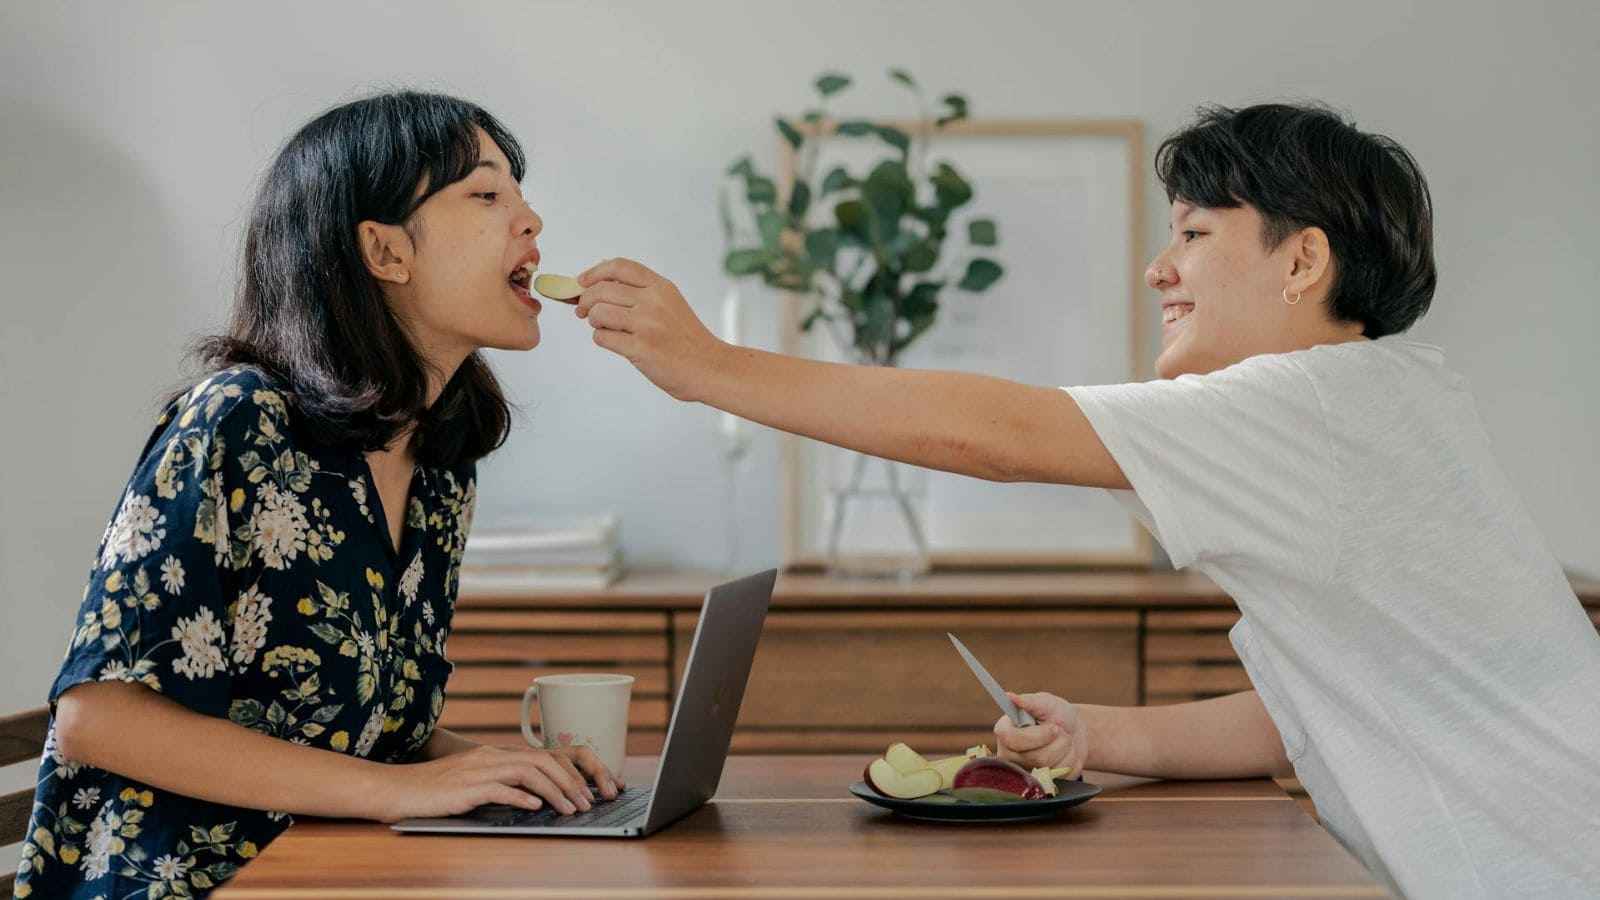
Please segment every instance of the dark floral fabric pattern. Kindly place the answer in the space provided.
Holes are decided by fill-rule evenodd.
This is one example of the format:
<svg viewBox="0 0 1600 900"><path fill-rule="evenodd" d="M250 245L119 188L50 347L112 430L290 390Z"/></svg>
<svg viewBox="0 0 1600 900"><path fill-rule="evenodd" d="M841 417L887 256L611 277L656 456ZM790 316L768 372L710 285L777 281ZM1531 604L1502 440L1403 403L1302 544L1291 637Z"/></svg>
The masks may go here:
<svg viewBox="0 0 1600 900"><path fill-rule="evenodd" d="M402 547L393 546L369 468L357 452L313 451L296 443L289 400L257 368L239 367L218 373L177 399L162 413L101 542L61 671L49 692L51 702L75 684L93 680L136 681L186 706L287 741L391 763L405 761L427 740L441 711L450 665L444 657L461 555L475 499L475 471L418 468L413 475ZM68 760L58 750L51 725L14 896L142 898L202 896L230 877L291 823L288 815L203 802Z"/></svg>

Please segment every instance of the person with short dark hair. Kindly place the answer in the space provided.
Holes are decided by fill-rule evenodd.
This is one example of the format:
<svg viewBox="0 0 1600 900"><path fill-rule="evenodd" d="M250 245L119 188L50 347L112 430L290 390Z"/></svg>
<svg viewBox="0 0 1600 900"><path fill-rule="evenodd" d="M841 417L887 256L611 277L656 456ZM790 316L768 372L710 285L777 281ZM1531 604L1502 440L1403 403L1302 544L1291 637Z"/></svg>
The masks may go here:
<svg viewBox="0 0 1600 900"><path fill-rule="evenodd" d="M238 296L227 332L200 346L211 374L169 401L144 447L99 549L63 666L50 690L53 714L15 889L16 897L200 896L226 881L301 814L385 820L455 814L492 802L571 813L595 801L588 779L610 800L621 783L586 746L544 750L482 746L437 726L451 663L443 656L476 494L475 463L505 441L510 410L480 349L530 350L539 342L539 303L527 289L543 222L521 197L524 155L509 131L481 107L452 97L400 90L337 106L305 125L281 149L263 177L248 224Z"/></svg>
<svg viewBox="0 0 1600 900"><path fill-rule="evenodd" d="M1256 690L1190 703L1144 709L1077 705L1048 692L1012 696L1040 724L1017 729L1004 717L994 727L1001 755L1029 767L1062 765L1157 777L1222 778L1299 775L1326 827L1393 890L1411 897L1583 897L1600 887L1595 810L1600 808L1600 641L1564 574L1493 457L1464 378L1445 366L1442 350L1400 336L1429 308L1435 283L1430 195L1417 163L1399 146L1315 105L1208 109L1157 152L1157 170L1171 202L1171 239L1146 269L1147 283L1162 295L1162 349L1154 382L1055 389L961 373L836 365L726 345L707 332L672 283L639 263L612 259L582 274L578 315L590 321L596 344L625 357L665 392L790 432L877 456L997 481L1057 483L1109 488L1158 539L1177 568L1197 567L1235 599L1242 617L1230 636Z"/></svg>

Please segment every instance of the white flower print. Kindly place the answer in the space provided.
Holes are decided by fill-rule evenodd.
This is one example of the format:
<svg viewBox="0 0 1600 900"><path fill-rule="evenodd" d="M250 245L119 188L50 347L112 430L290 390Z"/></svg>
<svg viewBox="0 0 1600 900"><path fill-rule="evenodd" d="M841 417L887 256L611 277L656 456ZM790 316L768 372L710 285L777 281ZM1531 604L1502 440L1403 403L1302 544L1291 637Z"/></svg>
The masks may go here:
<svg viewBox="0 0 1600 900"><path fill-rule="evenodd" d="M108 801L101 809L91 825L87 837L88 854L83 863L83 869L88 880L102 878L109 870L112 855L122 853L125 848L124 842L118 833L123 824L120 816L112 810L112 804Z"/></svg>
<svg viewBox="0 0 1600 900"><path fill-rule="evenodd" d="M258 649L264 645L267 635L267 623L273 619L270 610L271 598L252 586L239 597L235 608L233 620L232 657L237 670L241 672L253 662Z"/></svg>
<svg viewBox="0 0 1600 900"><path fill-rule="evenodd" d="M369 632L362 631L355 634L355 640L359 651L362 657L370 658L376 655L376 648L374 638Z"/></svg>
<svg viewBox="0 0 1600 900"><path fill-rule="evenodd" d="M305 507L293 492L280 491L274 483L267 481L260 490L260 499L253 508L251 516L252 544L268 567L285 571L291 561L306 548L306 534L308 527Z"/></svg>
<svg viewBox="0 0 1600 900"><path fill-rule="evenodd" d="M351 490L353 499L357 503L360 513L371 522L372 516L367 505L367 490L364 480L358 479L349 479L348 484Z"/></svg>
<svg viewBox="0 0 1600 900"><path fill-rule="evenodd" d="M413 558L411 562L402 574L398 583L398 590L405 603L406 609L415 603L420 585L424 575L424 568L422 555L419 551Z"/></svg>
<svg viewBox="0 0 1600 900"><path fill-rule="evenodd" d="M180 560L169 554L163 562L160 568L163 588L171 595L175 596L182 592L185 579L185 572Z"/></svg>
<svg viewBox="0 0 1600 900"><path fill-rule="evenodd" d="M174 881L185 877L189 868L187 864L177 857L170 855L163 855L155 860L153 864L155 872L165 881Z"/></svg>
<svg viewBox="0 0 1600 900"><path fill-rule="evenodd" d="M60 751L57 744L55 730L53 725L47 734L43 755L49 758L58 768L58 775L64 779L69 780L75 777L82 767L80 763L67 759Z"/></svg>
<svg viewBox="0 0 1600 900"><path fill-rule="evenodd" d="M166 516L152 507L149 497L128 491L125 496L106 538L100 562L101 567L108 570L114 567L119 559L129 563L136 562L158 548L167 531L159 526L166 524Z"/></svg>
<svg viewBox="0 0 1600 900"><path fill-rule="evenodd" d="M364 727L354 750L355 755L364 758L371 752L380 734L384 720L383 706L379 705L373 709L368 721Z"/></svg>
<svg viewBox="0 0 1600 900"><path fill-rule="evenodd" d="M223 668L224 664L220 643L224 633L221 625L209 608L202 607L194 617L187 619L180 618L172 630L172 638L181 641L183 656L173 661L174 671L191 679L212 677L216 670Z"/></svg>
<svg viewBox="0 0 1600 900"><path fill-rule="evenodd" d="M97 676L100 681L128 681L133 680L131 671L125 662L112 660L104 665Z"/></svg>
<svg viewBox="0 0 1600 900"><path fill-rule="evenodd" d="M435 621L435 614L430 601L424 601L422 612L426 623L430 627L434 625Z"/></svg>
<svg viewBox="0 0 1600 900"><path fill-rule="evenodd" d="M80 788L75 794L72 801L74 806L80 810L86 810L94 806L98 801L100 791L99 787Z"/></svg>
<svg viewBox="0 0 1600 900"><path fill-rule="evenodd" d="M196 518L195 537L214 547L215 564L220 568L229 564L230 538L228 499L223 485L222 473L218 472L201 483L202 494L207 502L201 504L202 515ZM211 512L208 529L203 513L208 510Z"/></svg>

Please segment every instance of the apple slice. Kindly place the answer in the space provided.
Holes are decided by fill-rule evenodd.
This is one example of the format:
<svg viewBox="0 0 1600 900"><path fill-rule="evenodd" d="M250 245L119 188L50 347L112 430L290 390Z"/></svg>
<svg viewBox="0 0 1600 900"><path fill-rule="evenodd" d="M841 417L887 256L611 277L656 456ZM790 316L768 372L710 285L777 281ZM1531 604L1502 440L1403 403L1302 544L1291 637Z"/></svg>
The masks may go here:
<svg viewBox="0 0 1600 900"><path fill-rule="evenodd" d="M1041 786L1048 795L1055 797L1058 793L1058 788L1055 783L1055 779L1062 777L1073 771L1073 766L1056 768L1040 767L1034 768L1030 774Z"/></svg>
<svg viewBox="0 0 1600 900"><path fill-rule="evenodd" d="M972 759L990 756L988 747L984 745L978 745L967 749L964 755L945 758L929 762L928 766L940 772L942 780L941 790L952 790L955 773Z"/></svg>
<svg viewBox="0 0 1600 900"><path fill-rule="evenodd" d="M885 758L878 758L869 763L862 776L870 788L884 796L899 799L916 799L932 795L940 790L941 778L938 772L929 767L902 776Z"/></svg>
<svg viewBox="0 0 1600 900"><path fill-rule="evenodd" d="M533 281L533 287L536 292L549 299L557 301L576 304L578 298L583 290L576 280L567 276L555 274L538 274Z"/></svg>
<svg viewBox="0 0 1600 900"><path fill-rule="evenodd" d="M900 775L904 776L930 767L929 761L906 744L902 742L898 742L889 746L885 754L884 759L889 762Z"/></svg>
<svg viewBox="0 0 1600 900"><path fill-rule="evenodd" d="M952 793L959 799L970 802L1007 802L1031 799L1041 799L1051 795L1032 774L1013 763L994 757L984 757L970 761L957 772L953 779Z"/></svg>

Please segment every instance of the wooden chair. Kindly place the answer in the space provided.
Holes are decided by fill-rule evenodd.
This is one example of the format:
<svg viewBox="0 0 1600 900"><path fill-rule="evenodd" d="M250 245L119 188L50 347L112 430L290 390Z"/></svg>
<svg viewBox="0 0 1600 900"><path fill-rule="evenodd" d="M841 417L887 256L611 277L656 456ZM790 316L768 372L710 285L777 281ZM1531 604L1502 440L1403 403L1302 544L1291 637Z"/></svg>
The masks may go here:
<svg viewBox="0 0 1600 900"><path fill-rule="evenodd" d="M49 725L49 711L46 706L0 718L0 767L30 760L37 762L42 753ZM0 846L9 846L25 840L35 789L28 788L0 795ZM15 877L14 871L0 875L0 896L11 896Z"/></svg>

